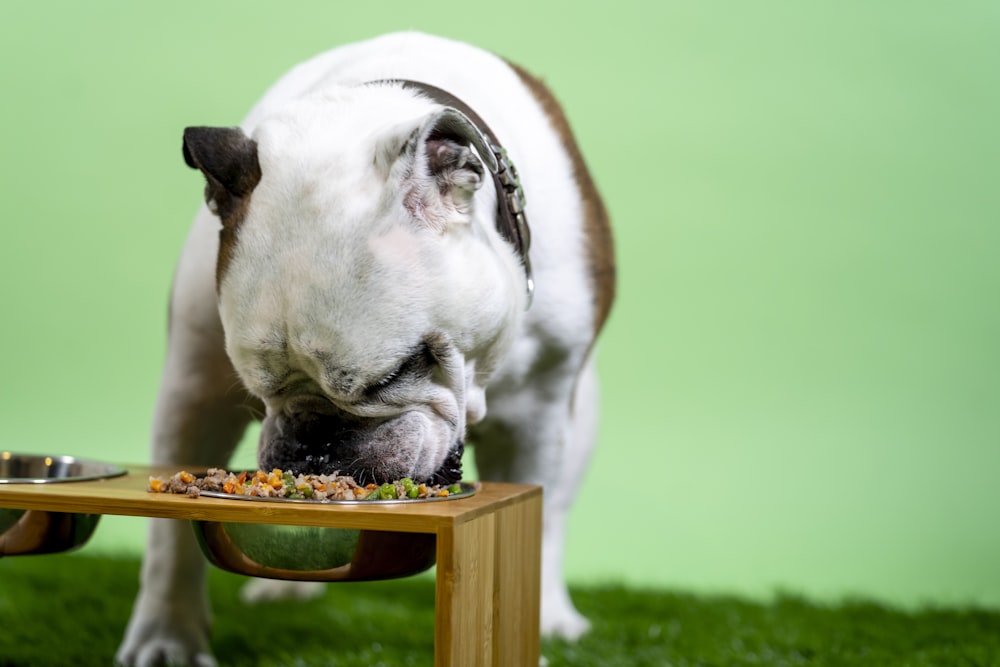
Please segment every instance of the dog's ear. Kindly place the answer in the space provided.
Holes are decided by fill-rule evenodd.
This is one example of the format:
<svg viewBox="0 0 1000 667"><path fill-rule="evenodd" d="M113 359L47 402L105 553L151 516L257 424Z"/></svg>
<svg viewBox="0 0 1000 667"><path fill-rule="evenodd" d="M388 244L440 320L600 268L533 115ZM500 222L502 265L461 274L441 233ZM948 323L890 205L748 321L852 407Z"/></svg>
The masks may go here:
<svg viewBox="0 0 1000 667"><path fill-rule="evenodd" d="M410 135L403 148L409 163L403 183L405 190L404 204L413 216L441 232L451 223L466 223L470 221L473 208L473 196L483 183L484 165L477 153L485 159L491 155L482 135L464 115L452 108L444 108L432 114Z"/></svg>
<svg viewBox="0 0 1000 667"><path fill-rule="evenodd" d="M256 142L246 136L240 128L190 127L185 129L183 140L183 155L187 166L201 170L206 179L205 198L211 208L225 223L260 181L261 172L258 160Z"/></svg>

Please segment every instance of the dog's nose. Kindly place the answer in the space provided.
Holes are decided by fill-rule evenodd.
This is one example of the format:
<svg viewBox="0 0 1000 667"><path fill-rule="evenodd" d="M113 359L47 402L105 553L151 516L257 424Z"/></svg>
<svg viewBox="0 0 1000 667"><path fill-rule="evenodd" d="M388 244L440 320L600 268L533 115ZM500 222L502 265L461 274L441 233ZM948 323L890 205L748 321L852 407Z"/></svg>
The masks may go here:
<svg viewBox="0 0 1000 667"><path fill-rule="evenodd" d="M339 416L329 415L312 412L301 412L290 415L291 429L294 439L302 445L310 448L328 446L335 446L344 439L350 429Z"/></svg>
<svg viewBox="0 0 1000 667"><path fill-rule="evenodd" d="M305 471L317 474L330 474L357 458L357 443L360 426L344 420L341 416L307 411L289 412L275 418L275 427L271 437L262 441L258 454L258 462L263 469L274 467L289 470Z"/></svg>

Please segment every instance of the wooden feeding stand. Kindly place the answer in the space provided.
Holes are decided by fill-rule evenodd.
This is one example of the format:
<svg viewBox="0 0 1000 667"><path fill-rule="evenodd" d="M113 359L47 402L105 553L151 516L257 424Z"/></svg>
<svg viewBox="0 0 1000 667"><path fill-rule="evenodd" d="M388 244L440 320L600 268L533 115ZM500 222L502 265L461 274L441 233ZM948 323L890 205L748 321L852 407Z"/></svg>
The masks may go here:
<svg viewBox="0 0 1000 667"><path fill-rule="evenodd" d="M439 667L520 667L539 664L540 571L542 496L539 486L484 482L476 495L445 502L384 504L372 503L344 504L252 503L204 497L196 499L176 495L147 493L148 476L168 477L180 468L131 465L123 477L50 484L0 484L0 507L54 512L140 516L186 520L297 525L432 534L436 538L435 665Z"/></svg>

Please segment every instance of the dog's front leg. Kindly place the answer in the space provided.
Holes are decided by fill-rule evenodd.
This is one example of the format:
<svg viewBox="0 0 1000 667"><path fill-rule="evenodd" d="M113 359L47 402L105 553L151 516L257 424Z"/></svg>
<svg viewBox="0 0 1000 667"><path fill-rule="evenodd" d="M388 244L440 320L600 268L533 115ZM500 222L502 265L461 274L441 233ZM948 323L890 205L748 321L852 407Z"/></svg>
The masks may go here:
<svg viewBox="0 0 1000 667"><path fill-rule="evenodd" d="M252 416L252 407L224 351L223 335L215 304L213 261L215 237L210 220L192 230L175 282L172 302L166 363L154 414L152 462L173 466L224 466ZM121 646L116 657L119 664L137 667L168 664L206 666L215 664L209 645L210 612L205 586L206 561L199 550L189 522L151 518L141 575L140 590Z"/></svg>
<svg viewBox="0 0 1000 667"><path fill-rule="evenodd" d="M591 625L575 608L569 596L563 573L563 558L567 515L575 497L596 439L598 400L596 377L591 359L577 377L556 372L533 383L531 387L517 392L496 394L488 398L488 419L473 433L477 468L483 480L540 484L544 489L543 532L542 538L541 629L543 634L577 640Z"/></svg>

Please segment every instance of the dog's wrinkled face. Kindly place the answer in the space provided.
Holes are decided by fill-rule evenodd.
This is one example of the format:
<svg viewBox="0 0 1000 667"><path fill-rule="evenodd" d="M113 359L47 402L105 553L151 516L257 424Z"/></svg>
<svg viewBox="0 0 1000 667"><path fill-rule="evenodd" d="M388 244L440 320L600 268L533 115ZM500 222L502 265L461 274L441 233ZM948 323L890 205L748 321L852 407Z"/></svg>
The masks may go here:
<svg viewBox="0 0 1000 667"><path fill-rule="evenodd" d="M247 137L239 129L191 128L185 133L185 159L206 174L206 199L222 221L217 274L220 310L228 353L242 381L266 406L258 458L260 467L351 474L363 483L404 477L445 482L458 480L466 424L481 419L485 411L484 385L508 345L524 304L516 257L484 229L492 220L482 164L470 147L479 137L459 112L434 107L396 88L358 87L337 98L308 99L268 117Z"/></svg>

